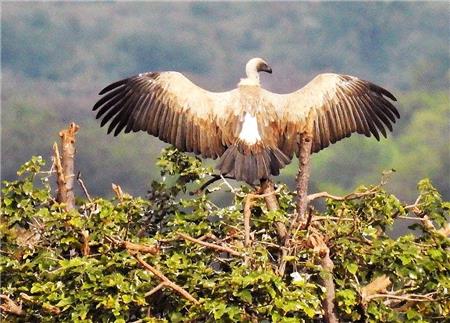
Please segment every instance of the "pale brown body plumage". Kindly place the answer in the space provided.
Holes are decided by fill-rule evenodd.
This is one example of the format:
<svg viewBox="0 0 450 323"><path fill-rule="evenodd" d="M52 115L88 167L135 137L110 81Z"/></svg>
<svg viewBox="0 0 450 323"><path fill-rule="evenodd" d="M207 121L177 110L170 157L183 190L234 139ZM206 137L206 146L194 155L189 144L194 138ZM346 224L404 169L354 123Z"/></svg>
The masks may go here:
<svg viewBox="0 0 450 323"><path fill-rule="evenodd" d="M320 74L304 87L289 94L276 94L261 88L257 74L262 63L266 65L262 71L270 71L266 62L254 58L255 71L247 64L247 79L243 79L235 90L218 93L207 91L197 86L179 72L144 73L113 83L99 93L104 96L94 105L94 110L98 109L97 118L102 118L101 125L111 121L108 130L116 135L122 131L144 131L174 145L180 150L215 159L221 157L217 167L221 173L249 183L278 174L280 169L287 165L298 150L299 133L308 132L313 138L312 153L317 152L355 132L380 139L379 133L386 137L386 128L392 131L392 125L400 115L389 99L396 100L390 92L376 85L352 76L333 74Z"/></svg>

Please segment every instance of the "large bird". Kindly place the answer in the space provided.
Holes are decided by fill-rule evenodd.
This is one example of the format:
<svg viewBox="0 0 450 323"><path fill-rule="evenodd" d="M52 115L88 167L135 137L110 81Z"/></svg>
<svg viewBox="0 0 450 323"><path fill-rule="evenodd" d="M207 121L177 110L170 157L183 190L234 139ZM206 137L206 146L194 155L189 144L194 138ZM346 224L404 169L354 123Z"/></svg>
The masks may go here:
<svg viewBox="0 0 450 323"><path fill-rule="evenodd" d="M246 78L241 79L236 89L226 92L210 92L194 84L181 73L172 71L142 73L113 83L103 89L99 94L104 96L95 104L93 110L98 110L97 118L102 118L101 127L110 121L108 131L117 135L121 132L144 131L174 145L180 150L215 159L220 157L217 167L220 173L251 184L258 180L267 179L272 175L278 175L281 168L288 164L298 150L299 135L306 132L312 139L311 153L317 152L355 132L380 139L380 133L386 138L386 128L392 131L392 124L400 117L396 108L389 100L397 101L390 92L381 87L353 76L328 73L320 74L302 88L289 94L276 94L261 88L259 72L273 73L271 68L262 58L251 58L246 65Z"/></svg>

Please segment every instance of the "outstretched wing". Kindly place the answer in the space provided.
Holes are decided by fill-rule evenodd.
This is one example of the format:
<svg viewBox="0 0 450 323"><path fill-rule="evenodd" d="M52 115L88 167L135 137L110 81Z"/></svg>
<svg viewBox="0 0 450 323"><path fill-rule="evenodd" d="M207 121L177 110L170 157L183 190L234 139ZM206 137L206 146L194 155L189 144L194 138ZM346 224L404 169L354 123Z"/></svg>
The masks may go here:
<svg viewBox="0 0 450 323"><path fill-rule="evenodd" d="M123 129L125 133L141 130L158 137L162 140L172 144L180 150L200 154L204 157L216 158L222 154L228 144L225 124L233 118L232 106L236 96L236 90L219 93L209 92L197 86L179 72L161 72L159 73L144 73L113 83L102 90L99 94L104 96L94 105L93 110L99 110L96 117L102 119L101 126L109 122L108 133L113 131L116 137Z"/></svg>
<svg viewBox="0 0 450 323"><path fill-rule="evenodd" d="M313 139L312 152L317 152L342 139L349 136L355 132L369 136L374 135L378 141L381 133L385 138L387 135L386 128L392 131L392 125L400 116L396 108L389 100L397 101L395 97L388 91L374 84L352 76L327 73L320 74L300 90L287 94L280 95L265 91L265 100L270 102L279 120L284 120L278 126L280 132L278 145L285 154L292 157L295 150L298 154L298 133L305 131L311 132Z"/></svg>

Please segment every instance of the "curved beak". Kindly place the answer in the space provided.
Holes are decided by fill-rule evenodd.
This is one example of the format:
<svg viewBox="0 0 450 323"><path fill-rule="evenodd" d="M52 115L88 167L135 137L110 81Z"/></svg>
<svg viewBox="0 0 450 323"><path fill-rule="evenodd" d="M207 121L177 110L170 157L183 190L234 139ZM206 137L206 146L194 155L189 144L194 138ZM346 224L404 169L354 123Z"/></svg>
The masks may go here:
<svg viewBox="0 0 450 323"><path fill-rule="evenodd" d="M272 68L268 65L264 65L262 69L260 70L271 74L272 72Z"/></svg>

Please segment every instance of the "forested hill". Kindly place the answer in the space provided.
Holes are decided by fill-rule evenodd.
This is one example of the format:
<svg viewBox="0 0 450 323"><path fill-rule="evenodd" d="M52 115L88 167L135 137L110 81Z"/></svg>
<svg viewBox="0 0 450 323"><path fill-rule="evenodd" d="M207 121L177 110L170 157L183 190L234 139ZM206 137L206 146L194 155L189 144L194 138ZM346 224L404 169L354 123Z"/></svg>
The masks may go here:
<svg viewBox="0 0 450 323"><path fill-rule="evenodd" d="M272 91L287 92L298 89L318 73L328 71L350 74L370 80L391 90L399 99L399 107L402 117L392 136L380 144L373 139L355 137L332 146L313 158L313 190L324 189L342 192L364 182L376 181L384 169L396 168L398 172L391 181L392 190L405 197L413 196L414 185L421 178L429 176L444 195L450 196L448 130L449 45L448 2L298 3L263 2L259 3L45 3L2 3L2 157L2 178L12 178L18 165L37 153L49 159L51 144L59 130L72 120L81 125L77 165L84 175L90 190L95 194L106 194L112 182L117 182L131 192L143 194L154 173L154 159L163 145L157 140L143 134L131 134L116 138L106 136L106 131L99 128L91 109L101 88L111 82L142 71L161 70L181 70L198 84L212 90L225 90L235 86L242 74L245 62L252 56L263 56L272 66L275 74L263 77L263 84ZM295 164L284 172L283 181L291 182L297 168Z"/></svg>

